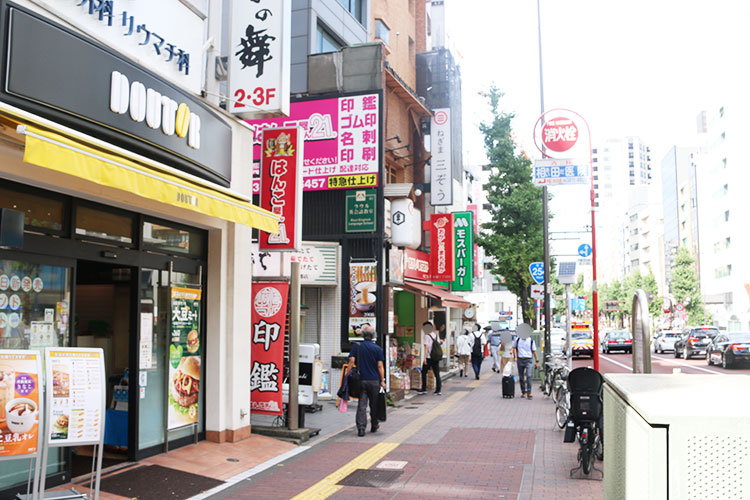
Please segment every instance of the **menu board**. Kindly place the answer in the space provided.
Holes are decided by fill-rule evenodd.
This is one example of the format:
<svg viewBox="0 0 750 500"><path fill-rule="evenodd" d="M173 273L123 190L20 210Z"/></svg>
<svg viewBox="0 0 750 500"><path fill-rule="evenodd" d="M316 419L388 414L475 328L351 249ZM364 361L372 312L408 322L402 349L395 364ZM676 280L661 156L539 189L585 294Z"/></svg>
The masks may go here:
<svg viewBox="0 0 750 500"><path fill-rule="evenodd" d="M41 370L41 356L38 351L24 350L0 350L0 460L6 458L10 459L29 454L36 454L38 450L39 434L40 394L39 381Z"/></svg>
<svg viewBox="0 0 750 500"><path fill-rule="evenodd" d="M50 446L66 446L82 444L97 444L101 442L104 427L105 373L103 351L99 348L57 348L46 350L46 362L48 414L47 439Z"/></svg>
<svg viewBox="0 0 750 500"><path fill-rule="evenodd" d="M171 311L169 359L168 422L169 430L197 423L198 419L201 371L200 327L201 289L174 287L171 290Z"/></svg>

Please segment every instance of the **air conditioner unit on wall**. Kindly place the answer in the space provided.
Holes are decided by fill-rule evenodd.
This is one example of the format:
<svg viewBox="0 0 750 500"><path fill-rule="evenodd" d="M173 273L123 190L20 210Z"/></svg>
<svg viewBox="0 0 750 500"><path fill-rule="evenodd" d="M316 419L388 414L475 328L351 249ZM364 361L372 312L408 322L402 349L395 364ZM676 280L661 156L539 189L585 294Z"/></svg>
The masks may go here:
<svg viewBox="0 0 750 500"><path fill-rule="evenodd" d="M604 436L606 465L604 476L605 500L638 500L750 498L750 452L750 400L738 395L747 393L747 377L739 375L635 374L609 374L605 376L604 399Z"/></svg>

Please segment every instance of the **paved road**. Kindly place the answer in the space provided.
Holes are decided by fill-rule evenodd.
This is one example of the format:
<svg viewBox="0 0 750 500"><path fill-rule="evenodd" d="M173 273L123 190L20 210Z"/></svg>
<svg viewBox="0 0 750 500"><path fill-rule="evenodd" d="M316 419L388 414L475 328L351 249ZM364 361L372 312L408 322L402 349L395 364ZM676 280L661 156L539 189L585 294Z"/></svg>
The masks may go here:
<svg viewBox="0 0 750 500"><path fill-rule="evenodd" d="M750 374L750 369L746 366L739 368L724 369L719 366L708 366L706 360L695 358L688 360L674 358L673 353L659 354L652 353L652 373L672 373L674 369L681 369L684 374L719 374L746 375ZM600 372L605 373L628 373L632 371L632 355L622 352L617 352L609 354L600 354ZM588 359L576 359L573 363L574 367L583 366L593 366L593 361Z"/></svg>

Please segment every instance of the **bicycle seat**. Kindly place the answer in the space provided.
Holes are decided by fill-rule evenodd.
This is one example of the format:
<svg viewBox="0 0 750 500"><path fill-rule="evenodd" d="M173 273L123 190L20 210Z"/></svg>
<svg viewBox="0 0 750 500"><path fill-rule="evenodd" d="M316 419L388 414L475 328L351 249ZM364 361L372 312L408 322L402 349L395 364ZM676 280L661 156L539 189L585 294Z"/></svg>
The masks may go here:
<svg viewBox="0 0 750 500"><path fill-rule="evenodd" d="M590 368L583 367L572 370L568 375L567 381L570 393L571 410L570 415L573 420L578 423L596 421L601 417L603 409L602 393L603 379L600 373Z"/></svg>

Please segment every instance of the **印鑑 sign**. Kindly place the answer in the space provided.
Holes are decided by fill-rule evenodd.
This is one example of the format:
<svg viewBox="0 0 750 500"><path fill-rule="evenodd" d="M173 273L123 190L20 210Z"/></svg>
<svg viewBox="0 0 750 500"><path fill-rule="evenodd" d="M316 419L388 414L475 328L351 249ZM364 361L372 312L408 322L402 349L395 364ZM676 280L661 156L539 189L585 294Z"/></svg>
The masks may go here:
<svg viewBox="0 0 750 500"><path fill-rule="evenodd" d="M347 192L345 205L346 209L345 232L349 233L362 232L376 232L376 226L377 217L376 208L376 192L373 188L366 190L359 190Z"/></svg>
<svg viewBox="0 0 750 500"><path fill-rule="evenodd" d="M42 392L39 386L41 370L41 356L39 351L25 350L4 350L0 351L0 460L7 458L15 458L23 455L36 454L39 449L39 438L40 418L43 418L43 413L40 409Z"/></svg>
<svg viewBox="0 0 750 500"><path fill-rule="evenodd" d="M302 196L301 173L301 162L303 155L302 129L297 126L287 128L267 129L262 132L263 147L261 152L262 188L260 199L260 204L262 208L281 216L279 223L279 232L275 234L260 231L260 250L298 250L301 245Z"/></svg>
<svg viewBox="0 0 750 500"><path fill-rule="evenodd" d="M285 282L254 282L252 286L253 307L253 319L251 343L251 356L252 364L250 376L251 400L250 408L253 413L282 415L282 379L285 330L289 284Z"/></svg>
<svg viewBox="0 0 750 500"><path fill-rule="evenodd" d="M473 259L474 255L473 234L473 213L469 211L465 212L453 212L454 220L455 267L455 278L452 282L451 289L457 291L471 291L473 283Z"/></svg>
<svg viewBox="0 0 750 500"><path fill-rule="evenodd" d="M454 278L454 227L453 214L432 214L430 220L430 236L431 242L430 253L431 261L430 265L431 271L431 280L436 281L452 281Z"/></svg>
<svg viewBox="0 0 750 500"><path fill-rule="evenodd" d="M253 158L261 158L261 133L264 128L300 126L304 129L305 152L302 167L303 189L307 191L334 189L361 189L377 186L380 161L381 138L379 133L382 116L380 92L324 99L303 100L291 102L289 117L252 120L247 122L254 131L254 148ZM254 180L253 193L260 193L260 185Z"/></svg>
<svg viewBox="0 0 750 500"><path fill-rule="evenodd" d="M542 186L566 184L586 184L590 182L589 177L589 165L580 161L571 159L538 159L534 161L533 174L533 183L537 186Z"/></svg>
<svg viewBox="0 0 750 500"><path fill-rule="evenodd" d="M376 328L377 289L378 283L377 266L377 262L366 262L362 263L350 263L349 290L350 288L349 311L349 337L360 337L360 328L366 323Z"/></svg>
<svg viewBox="0 0 750 500"><path fill-rule="evenodd" d="M435 109L431 130L431 152L430 188L431 192L430 203L434 206L452 205L453 201L451 157L452 153L451 142L451 133L450 108Z"/></svg>
<svg viewBox="0 0 750 500"><path fill-rule="evenodd" d="M233 0L230 4L230 49L228 69L228 91L231 101L227 107L232 114L251 115L261 112L289 114L289 105L291 22L291 0Z"/></svg>
<svg viewBox="0 0 750 500"><path fill-rule="evenodd" d="M169 366L168 423L169 430L197 423L198 419L201 376L200 314L202 291L199 289L171 287Z"/></svg>

